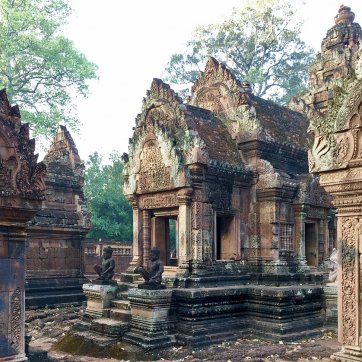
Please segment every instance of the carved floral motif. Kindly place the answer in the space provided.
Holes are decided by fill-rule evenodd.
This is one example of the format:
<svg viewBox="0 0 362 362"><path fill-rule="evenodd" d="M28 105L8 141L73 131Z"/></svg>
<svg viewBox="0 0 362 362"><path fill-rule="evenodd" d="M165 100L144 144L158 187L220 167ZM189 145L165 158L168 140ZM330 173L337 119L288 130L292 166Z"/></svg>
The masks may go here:
<svg viewBox="0 0 362 362"><path fill-rule="evenodd" d="M148 195L144 195L140 197L140 208L143 209L151 209L166 208L177 207L178 205L178 198L176 193L160 193L162 194Z"/></svg>
<svg viewBox="0 0 362 362"><path fill-rule="evenodd" d="M11 343L14 355L23 351L23 336L22 325L23 321L22 310L22 293L18 287L13 293L11 297L11 314L10 318L11 328Z"/></svg>
<svg viewBox="0 0 362 362"><path fill-rule="evenodd" d="M342 325L342 337L343 343L350 345L354 345L356 342L357 327L359 323L357 311L358 301L358 290L356 268L356 264L357 245L358 239L362 231L362 223L349 217L343 217L341 222L342 228L342 290L342 316L343 320Z"/></svg>

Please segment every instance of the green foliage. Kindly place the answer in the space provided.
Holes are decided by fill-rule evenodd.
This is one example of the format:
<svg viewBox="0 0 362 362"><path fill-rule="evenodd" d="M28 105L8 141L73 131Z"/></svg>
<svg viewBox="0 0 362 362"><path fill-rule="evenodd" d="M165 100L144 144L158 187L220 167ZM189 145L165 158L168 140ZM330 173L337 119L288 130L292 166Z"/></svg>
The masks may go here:
<svg viewBox="0 0 362 362"><path fill-rule="evenodd" d="M10 102L18 104L21 110L23 119L30 123L34 136L39 138L52 136L60 122L76 132L78 128L72 98L76 95L86 96L88 92L88 81L96 78L96 65L88 61L84 55L76 50L72 42L60 34L60 29L65 23L70 14L71 10L66 0L0 0L0 87L6 88Z"/></svg>
<svg viewBox="0 0 362 362"><path fill-rule="evenodd" d="M131 241L133 225L132 220L132 209L125 197L123 193L123 163L119 154L113 153L110 157L111 165L102 165L102 157L96 152L90 156L86 164L84 192L91 215L91 219L92 227L88 235L93 238L112 239L127 241Z"/></svg>
<svg viewBox="0 0 362 362"><path fill-rule="evenodd" d="M204 69L208 56L212 56L226 64L240 81L247 80L253 85L254 94L271 99L280 103L286 103L291 97L305 90L307 79L307 68L314 54L299 37L301 24L293 24L293 15L295 11L287 0L250 0L238 10L234 9L229 19L219 23L197 28L193 39L187 43L186 52L172 55L165 72L167 82L185 87L194 82L197 78L199 71ZM184 88L179 93L183 96L187 93Z"/></svg>

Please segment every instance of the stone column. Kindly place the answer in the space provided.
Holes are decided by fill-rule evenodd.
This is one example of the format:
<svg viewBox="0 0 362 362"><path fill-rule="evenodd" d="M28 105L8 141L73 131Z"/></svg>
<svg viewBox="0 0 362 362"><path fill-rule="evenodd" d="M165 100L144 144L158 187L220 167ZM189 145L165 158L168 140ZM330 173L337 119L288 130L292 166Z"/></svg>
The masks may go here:
<svg viewBox="0 0 362 362"><path fill-rule="evenodd" d="M188 267L188 262L191 258L191 232L190 234L191 226L191 197L192 189L185 189L178 192L179 211L178 218L178 241L179 245L178 258L179 265L183 268Z"/></svg>
<svg viewBox="0 0 362 362"><path fill-rule="evenodd" d="M143 233L143 265L146 266L148 265L150 248L151 248L151 221L150 214L149 210L143 210L142 213L142 219L143 229L142 227Z"/></svg>
<svg viewBox="0 0 362 362"><path fill-rule="evenodd" d="M324 260L326 260L328 259L330 255L332 250L331 251L329 247L330 245L330 241L329 236L330 238L329 231L329 224L330 216L327 216L327 217L324 222L324 232L325 238L324 251L325 253Z"/></svg>
<svg viewBox="0 0 362 362"><path fill-rule="evenodd" d="M321 263L325 260L325 242L326 244L325 233L324 221L322 218L318 223L318 233L317 250L318 256L317 267L319 267Z"/></svg>
<svg viewBox="0 0 362 362"><path fill-rule="evenodd" d="M307 264L305 252L305 223L306 213L303 211L299 211L296 217L296 239L297 243L296 247L298 267L298 271L304 273L309 272L310 270Z"/></svg>
<svg viewBox="0 0 362 362"><path fill-rule="evenodd" d="M137 200L133 197L128 197L128 202L132 205L133 213L133 251L132 249L133 255L132 260L126 272L133 273L136 268L142 263L142 233L141 235L142 227L142 211L139 209Z"/></svg>

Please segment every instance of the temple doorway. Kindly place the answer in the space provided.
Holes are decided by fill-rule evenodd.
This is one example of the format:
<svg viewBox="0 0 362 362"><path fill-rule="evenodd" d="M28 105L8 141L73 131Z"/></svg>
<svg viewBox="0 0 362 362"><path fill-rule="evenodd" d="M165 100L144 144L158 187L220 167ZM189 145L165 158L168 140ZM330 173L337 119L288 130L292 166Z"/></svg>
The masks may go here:
<svg viewBox="0 0 362 362"><path fill-rule="evenodd" d="M178 243L177 236L178 232L177 217L176 215L169 215L165 216L161 216L155 216L153 219L153 231L152 236L153 241L152 244L159 247L160 251L160 258L165 266L169 266L178 267Z"/></svg>
<svg viewBox="0 0 362 362"><path fill-rule="evenodd" d="M228 215L217 215L216 218L216 233L215 231L216 239L215 252L216 260L226 260L235 259L236 255L237 255L236 251L235 228L235 217Z"/></svg>
<svg viewBox="0 0 362 362"><path fill-rule="evenodd" d="M306 258L308 266L315 267L317 267L317 249L317 240L316 223L306 223L305 226L305 250Z"/></svg>

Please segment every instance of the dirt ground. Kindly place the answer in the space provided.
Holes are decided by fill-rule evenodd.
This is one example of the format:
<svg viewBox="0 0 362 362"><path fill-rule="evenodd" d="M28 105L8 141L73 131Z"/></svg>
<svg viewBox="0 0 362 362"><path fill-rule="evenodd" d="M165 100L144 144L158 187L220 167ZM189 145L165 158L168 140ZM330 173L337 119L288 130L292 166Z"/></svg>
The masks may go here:
<svg viewBox="0 0 362 362"><path fill-rule="evenodd" d="M291 343L273 342L261 340L252 336L234 341L199 349L191 350L184 347L174 347L151 354L145 354L142 361L193 362L209 361L222 362L232 362L243 361L254 362L271 361L278 362L331 361L330 356L340 349L335 334L325 331L320 338ZM27 333L32 336L29 348L41 351L48 351L48 358L37 359L36 362L42 361L47 362L59 361L68 362L86 362L105 361L109 362L116 361L115 359L97 358L86 356L75 356L54 350L54 345L60 338L64 336L74 323L81 318L84 310L78 307L63 307L65 308L46 309L31 311L26 311L26 321ZM140 359L130 359L122 361L133 362L140 362Z"/></svg>

